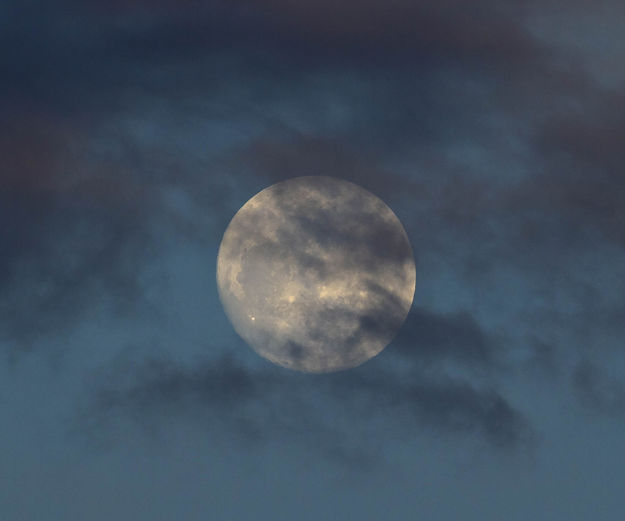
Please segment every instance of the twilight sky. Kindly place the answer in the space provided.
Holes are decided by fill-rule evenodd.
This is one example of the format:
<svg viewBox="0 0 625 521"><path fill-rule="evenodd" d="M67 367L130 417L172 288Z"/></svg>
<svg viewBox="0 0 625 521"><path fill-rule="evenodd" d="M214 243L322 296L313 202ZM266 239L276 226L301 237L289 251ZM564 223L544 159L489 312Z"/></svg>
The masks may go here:
<svg viewBox="0 0 625 521"><path fill-rule="evenodd" d="M314 2L278 0L4 0L0 9L0 519L10 521L167 521L311 520L615 521L622 518L625 453L625 4L620 0L590 1L320 0ZM302 374L274 366L253 352L234 332L219 302L215 278L217 248L229 220L250 197L274 182L301 175L333 176L355 182L383 199L402 221L416 254L417 276L414 306L398 336L379 356L353 370L325 375Z"/></svg>

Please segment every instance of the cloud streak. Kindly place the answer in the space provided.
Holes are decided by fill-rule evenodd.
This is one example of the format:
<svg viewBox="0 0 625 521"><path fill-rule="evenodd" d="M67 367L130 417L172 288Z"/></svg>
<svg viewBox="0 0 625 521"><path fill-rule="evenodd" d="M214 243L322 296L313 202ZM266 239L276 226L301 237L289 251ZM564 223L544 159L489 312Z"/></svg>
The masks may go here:
<svg viewBox="0 0 625 521"><path fill-rule="evenodd" d="M8 2L0 31L0 54L9 79L0 85L0 108L9 120L0 137L2 161L0 203L0 334L7 345L45 345L57 332L69 330L100 305L128 310L143 297L142 275L152 256L161 253L155 229L206 245L205 224L213 241L224 229L235 205L270 183L299 175L334 175L362 184L396 208L417 251L419 302L395 343L382 355L380 375L364 367L341 383L331 378L317 380L323 396L365 429L367 412L353 416L361 401L376 404L375 414L400 422L406 414L414 430L425 424L445 432L478 433L494 445L513 446L531 435L520 404L511 404L489 377L509 370L511 358L540 359L551 375L562 371L606 331L602 354L614 350L624 321L613 293L621 294L625 186L622 181L623 96L585 68L570 45L559 48L532 29L532 21L556 7L554 2L482 3L393 1L291 3L277 0L226 2L102 2L60 2L55 9L36 2ZM328 451L342 451L350 443L327 419L295 415L269 424L264 418L276 403L290 410L316 392L311 380L300 381L277 371L248 369L228 359L191 368L176 363L139 361L129 384L112 379L98 395L93 410L159 411L180 404L217 414L232 433L242 422L261 437L277 425L288 436L307 439L304 427L310 419ZM570 380L581 398L599 410L618 410L620 391L599 381L600 361L579 367ZM427 372L448 362L483 376L479 381ZM405 379L394 379L393 361L405 369ZM588 10L585 2L572 2L577 14Z"/></svg>
<svg viewBox="0 0 625 521"><path fill-rule="evenodd" d="M411 333L400 337L378 358L350 371L320 375L305 375L266 365L247 365L228 355L188 366L167 358L152 358L107 368L98 375L96 390L84 404L79 422L81 430L97 424L96 432L106 432L110 418L121 416L145 425L162 425L166 418L203 425L210 429L221 429L227 438L246 444L261 444L268 440L290 440L348 466L367 468L385 458L380 446L387 434L375 431L374 425L382 423L388 427L385 431L408 441L425 431L453 438L469 436L492 447L507 450L526 450L536 443L535 430L525 416L494 386L431 370L432 359L453 360L462 368L476 363L487 365L494 357L483 333L466 315L448 316L417 312L410 317L407 325Z"/></svg>

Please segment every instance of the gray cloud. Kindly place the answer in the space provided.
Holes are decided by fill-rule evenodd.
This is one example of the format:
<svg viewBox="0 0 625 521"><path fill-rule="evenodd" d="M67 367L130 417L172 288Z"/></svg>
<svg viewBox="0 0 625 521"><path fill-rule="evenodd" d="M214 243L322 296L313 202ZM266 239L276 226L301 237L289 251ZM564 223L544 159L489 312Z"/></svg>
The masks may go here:
<svg viewBox="0 0 625 521"><path fill-rule="evenodd" d="M527 335L539 338L527 349L529 360L554 375L570 352L585 348L560 336L562 331L583 329L592 339L598 323L618 335L623 313L609 296L604 277L618 287L624 219L622 169L623 96L603 86L569 56L563 57L526 27L531 16L557 4L526 2L520 7L490 1L470 8L455 2L393 2L288 4L279 0L227 4L161 1L157 2L61 2L58 9L32 2L8 3L0 35L0 53L10 79L0 86L2 112L14 119L2 132L0 278L2 335L10 343L45 339L48 332L74 324L106 298L130 307L141 293L139 278L149 251L155 251L153 229L165 220L192 241L202 240L204 214L216 214L213 236L225 228L230 211L222 178L228 174L244 202L249 188L299 175L333 175L353 180L396 205L416 246L419 264L438 285L447 281L432 275L434 263L457 275L455 291L479 294L477 310L460 301L443 314L426 302L415 310L388 354L419 366L448 359L467 368L494 369L515 347L495 342L478 317L508 311L507 334L522 343ZM456 380L390 385L365 374L355 388L366 396L368 386L441 430L477 431L504 445L524 436L522 417L497 391ZM107 123L117 122L135 109L149 121L154 106L166 115L156 122L169 135L183 134L192 119L172 117L182 109L203 119L222 118L221 130L244 135L238 143L222 145L215 163L172 160L138 135L111 136ZM170 375L147 371L130 390L131 402L153 407L141 389L154 387L165 396L198 401L223 395L204 380L227 387L240 378L242 390L233 403L253 403L244 382L256 378L289 392L293 389L272 374L247 372L235 365L221 381L207 366L196 372L180 367ZM578 391L600 410L612 410L614 387L602 388L594 370L580 368L573 380ZM77 160L74 148L86 128L97 128L105 140L117 136L125 148L119 160L112 151ZM193 206L187 216L161 204L159 190L175 187ZM494 275L502 266L509 270L508 286L498 285ZM222 138L217 132L189 147L196 150ZM483 288L501 293L488 302ZM576 10L586 10L584 2L574 2ZM571 260L585 257L586 267ZM163 378L173 387L161 390ZM250 430L265 428L260 420Z"/></svg>
<svg viewBox="0 0 625 521"><path fill-rule="evenodd" d="M414 306L391 348L408 358L423 362L449 359L473 367L479 367L485 370L493 369L497 364L499 346L479 325L475 319L469 313L465 312L446 314L437 313L418 306Z"/></svg>
<svg viewBox="0 0 625 521"><path fill-rule="evenodd" d="M258 367L247 366L229 355L185 367L171 359L149 359L110 367L98 373L96 390L83 405L78 429L96 425L95 432L104 433L114 425L110 419L121 416L157 428L173 418L221 429L225 436L246 444L257 444L269 439L292 440L342 463L365 468L384 458L379 446L384 444L384 434L370 431L379 420L395 426L390 430L408 440L423 430L448 436L470 436L502 449L521 449L531 447L536 441L534 429L524 415L494 386L431 370L432 360L454 360L459 367L472 367L479 363L487 373L489 365L495 371L493 346L477 325L466 315L442 315L418 310L409 316L407 324L408 335L401 335L377 358L360 367L344 372L313 376L292 372L264 364Z"/></svg>
<svg viewBox="0 0 625 521"><path fill-rule="evenodd" d="M147 218L156 200L154 192L134 175L129 175L128 167L104 162L92 164L85 160L86 142L70 121L62 123L34 115L14 114L5 124L0 149L4 161L0 175L3 187L0 203L0 336L13 348L31 346L51 333L71 328L89 312L103 307L120 312L131 309L141 296L140 265L149 256L153 243Z"/></svg>
<svg viewBox="0 0 625 521"><path fill-rule="evenodd" d="M592 411L598 413L621 417L625 414L625 385L621 379L617 378L601 368L595 363L587 359L580 361L572 374L572 384L580 403Z"/></svg>
<svg viewBox="0 0 625 521"><path fill-rule="evenodd" d="M380 517L393 505L395 518L589 519L599 511L616 519L621 508L619 454L625 407L622 358L625 290L623 149L623 1L482 2L390 0L291 2L283 0L58 0L10 0L0 3L0 115L0 353L33 351L2 373L1 434L11 448L0 474L0 518L205 518L207 508L214 519ZM265 362L240 342L229 346L233 333L219 306L213 268L219 240L234 212L255 193L273 183L301 175L329 175L357 183L385 200L404 224L418 261L415 304L395 340L373 360L349 372L312 376L286 371ZM341 317L358 319L361 335L387 335L379 316L343 309ZM372 248L401 253L381 230L372 230ZM85 435L112 448L104 454L82 450ZM393 309L393 298L372 282L370 289ZM336 245L358 230L348 229L326 240ZM65 356L51 367L47 354L62 348ZM300 225L319 234L320 223L311 218ZM312 256L300 260L321 271L324 264ZM375 472L358 476L334 464ZM71 437L62 436L78 409Z"/></svg>

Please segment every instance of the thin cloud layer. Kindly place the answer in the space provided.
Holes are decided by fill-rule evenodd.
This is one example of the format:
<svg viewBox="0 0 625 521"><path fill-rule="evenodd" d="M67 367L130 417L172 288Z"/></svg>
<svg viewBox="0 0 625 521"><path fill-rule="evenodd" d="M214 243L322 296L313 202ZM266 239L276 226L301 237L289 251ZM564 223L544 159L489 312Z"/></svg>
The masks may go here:
<svg viewBox="0 0 625 521"><path fill-rule="evenodd" d="M401 376L394 375L393 365L375 360L349 372L309 376L269 367L251 368L228 356L189 367L181 366L171 359L156 359L138 366L110 368L99 376L100 386L84 405L78 421L81 431L90 426L100 437L113 427L109 419L121 417L147 426L163 417L220 430L228 438L246 444L262 444L268 440L283 439L298 443L339 463L359 468L367 468L385 455L378 450L388 436L383 432L371 432L370 428L381 421L396 435L407 441L424 431L448 437L467 436L496 448L508 450L527 450L535 444L535 432L525 416L494 388L475 385L466 380L429 376L412 365L413 369ZM405 363L407 350L396 350L394 355ZM458 350L462 348L462 338L457 336Z"/></svg>
<svg viewBox="0 0 625 521"><path fill-rule="evenodd" d="M285 436L350 461L363 461L376 444L366 444L351 453L347 435L323 414L309 417L302 405L313 396L366 431L368 410L396 425L410 417L406 438L421 428L464 436L478 435L497 446L520 446L542 427L530 421L533 404L517 399L524 394L505 378L533 365L541 369L526 378L553 379L574 390L581 404L608 415L623 408L620 384L602 376L611 356L622 353L625 201L622 136L625 130L623 95L578 50L581 33L559 38L540 27L558 26L564 10L557 2L482 2L477 6L454 1L287 2L278 0L236 2L107 1L5 2L0 17L0 58L6 79L0 85L0 111L8 122L0 132L0 337L4 350L26 345L44 351L57 337L81 326L100 307L131 317L147 308L143 299L152 288L143 275L166 256L163 235L173 244L216 256L217 243L233 213L253 194L275 182L300 175L330 175L359 183L392 205L406 227L417 257L417 302L396 341L371 365L340 377L305 381L270 368L252 369L228 359L187 367L177 359L154 362L139 354L123 378L116 372L100 388L90 381L83 391L96 397L86 410L103 421L115 410L165 423L181 403L191 417L199 411L220 420L228 433L249 432L248 439ZM591 23L590 10L602 12L594 29L620 10L611 2L594 3L570 2L565 17ZM165 262L163 280L188 266ZM277 403L292 414L276 418L271 412ZM623 55L611 35L611 57ZM159 311L171 312L169 300ZM110 345L112 357L122 347Z"/></svg>
<svg viewBox="0 0 625 521"><path fill-rule="evenodd" d="M13 114L4 128L0 148L3 158L2 180L3 190L0 199L0 213L2 220L0 247L1 337L13 348L45 342L48 335L59 330L68 330L79 322L85 311L97 309L109 297L112 305L119 309L129 306L141 295L139 278L140 264L149 252L150 234L146 220L151 204L150 189L135 183L106 164L90 165L81 157L81 139L71 125L57 122L35 115Z"/></svg>

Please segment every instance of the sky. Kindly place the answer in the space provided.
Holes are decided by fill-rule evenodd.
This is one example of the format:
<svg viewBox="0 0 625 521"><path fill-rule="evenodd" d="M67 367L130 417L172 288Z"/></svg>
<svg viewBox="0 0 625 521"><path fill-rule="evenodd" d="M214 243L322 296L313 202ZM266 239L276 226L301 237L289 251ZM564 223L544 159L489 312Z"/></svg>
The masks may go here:
<svg viewBox="0 0 625 521"><path fill-rule="evenodd" d="M366 0L356 1L216 0L5 0L0 7L0 519L9 521L193 520L405 520L614 521L622 517L625 420L625 147L625 5L622 1ZM220 304L215 277L217 250L230 219L249 198L273 183L303 175L332 176L359 184L385 201L402 222L414 251L417 277L414 304L400 332L382 353L354 370L307 375L276 366L260 357L236 335Z"/></svg>

